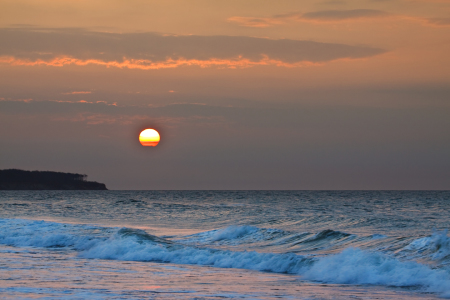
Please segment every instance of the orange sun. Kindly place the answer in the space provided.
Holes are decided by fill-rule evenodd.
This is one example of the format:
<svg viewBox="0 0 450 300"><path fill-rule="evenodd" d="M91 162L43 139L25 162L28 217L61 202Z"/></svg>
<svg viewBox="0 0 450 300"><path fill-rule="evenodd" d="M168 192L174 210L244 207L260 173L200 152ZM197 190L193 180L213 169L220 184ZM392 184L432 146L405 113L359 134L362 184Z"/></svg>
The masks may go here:
<svg viewBox="0 0 450 300"><path fill-rule="evenodd" d="M152 129L145 129L140 133L139 138L140 143L144 146L155 146L159 143L160 139L160 135L159 134L156 130Z"/></svg>

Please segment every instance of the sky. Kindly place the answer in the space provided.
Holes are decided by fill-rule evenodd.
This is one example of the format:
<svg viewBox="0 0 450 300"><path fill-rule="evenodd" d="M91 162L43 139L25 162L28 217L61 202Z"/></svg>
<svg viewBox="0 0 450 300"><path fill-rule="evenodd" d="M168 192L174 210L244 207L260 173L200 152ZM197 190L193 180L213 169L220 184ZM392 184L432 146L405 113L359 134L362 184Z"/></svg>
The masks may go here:
<svg viewBox="0 0 450 300"><path fill-rule="evenodd" d="M286 189L293 190L450 189L450 0L271 0L162 0L0 0L0 169L47 170L88 174L88 179L105 183L109 189L159 190L164 189ZM162 139L156 147L143 147L139 142L139 132L147 127L159 130Z"/></svg>

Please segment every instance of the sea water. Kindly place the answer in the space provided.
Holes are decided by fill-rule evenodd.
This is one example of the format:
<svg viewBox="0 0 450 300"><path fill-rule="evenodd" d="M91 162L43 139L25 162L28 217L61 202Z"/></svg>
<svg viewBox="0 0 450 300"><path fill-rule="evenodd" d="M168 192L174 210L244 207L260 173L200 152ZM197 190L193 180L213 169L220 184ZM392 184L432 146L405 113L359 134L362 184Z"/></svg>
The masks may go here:
<svg viewBox="0 0 450 300"><path fill-rule="evenodd" d="M286 299L427 299L450 298L450 239L446 230L450 227L450 191L0 191L0 299Z"/></svg>

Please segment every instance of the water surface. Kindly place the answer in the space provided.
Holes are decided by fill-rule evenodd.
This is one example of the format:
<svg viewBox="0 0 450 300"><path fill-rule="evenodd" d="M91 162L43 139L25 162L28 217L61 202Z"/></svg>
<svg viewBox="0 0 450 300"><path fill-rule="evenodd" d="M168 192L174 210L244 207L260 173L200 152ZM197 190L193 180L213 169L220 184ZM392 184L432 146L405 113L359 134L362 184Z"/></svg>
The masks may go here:
<svg viewBox="0 0 450 300"><path fill-rule="evenodd" d="M446 231L449 227L450 192L445 191L0 191L0 295L4 298L93 299L217 299L221 298L264 299L284 298L291 299L430 299L450 296L450 240Z"/></svg>

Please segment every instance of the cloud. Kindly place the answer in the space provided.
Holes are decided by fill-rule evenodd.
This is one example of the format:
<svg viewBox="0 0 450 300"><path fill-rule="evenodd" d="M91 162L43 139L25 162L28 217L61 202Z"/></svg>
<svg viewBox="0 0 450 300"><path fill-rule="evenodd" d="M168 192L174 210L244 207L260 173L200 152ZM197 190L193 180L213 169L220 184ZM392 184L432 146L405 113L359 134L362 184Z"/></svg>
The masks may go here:
<svg viewBox="0 0 450 300"><path fill-rule="evenodd" d="M274 25L280 25L285 23L283 19L281 18L270 18L272 17L264 18L242 17L237 16L235 17L231 17L227 19L228 21L237 23L242 26L249 27L256 27L261 28L270 27Z"/></svg>
<svg viewBox="0 0 450 300"><path fill-rule="evenodd" d="M384 17L389 15L388 13L383 11L370 9L355 9L353 10L329 10L310 12L303 14L298 18L301 20L328 21L354 20L357 19L377 18Z"/></svg>
<svg viewBox="0 0 450 300"><path fill-rule="evenodd" d="M31 98L21 99L23 98L14 99L1 97L0 100L0 101L11 102L11 101L14 102L23 102L28 103L34 100Z"/></svg>
<svg viewBox="0 0 450 300"><path fill-rule="evenodd" d="M342 5L346 4L346 2L341 0L331 0L327 1L324 1L319 4L328 5Z"/></svg>
<svg viewBox="0 0 450 300"><path fill-rule="evenodd" d="M93 92L89 91L73 91L71 92L66 92L61 94L66 95L71 95L86 94L90 94Z"/></svg>
<svg viewBox="0 0 450 300"><path fill-rule="evenodd" d="M450 26L450 18L428 18L423 20L429 25L436 26Z"/></svg>
<svg viewBox="0 0 450 300"><path fill-rule="evenodd" d="M245 114L235 113L241 109L237 108L209 105L202 103L177 103L159 106L141 106L109 104L103 101L90 102L82 100L80 101L65 101L57 100L35 101L24 101L20 100L6 100L0 101L0 120L6 116L14 116L14 118L27 119L34 118L62 123L76 123L93 126L104 125L130 125L154 123L159 124L164 124L164 128L184 126L189 123L192 126L202 126L207 124L207 127L224 122L225 119L232 119L231 122L240 120Z"/></svg>
<svg viewBox="0 0 450 300"><path fill-rule="evenodd" d="M228 21L237 23L242 26L251 27L259 27L261 28L284 24L289 21L308 22L319 23L317 22L327 23L367 19L382 18L391 15L385 11L369 9L355 9L353 10L325 10L303 13L298 12L285 14L276 15L271 17L263 17L259 18L249 17L239 17L237 16L228 18Z"/></svg>
<svg viewBox="0 0 450 300"><path fill-rule="evenodd" d="M269 17L261 17L257 18L253 17L241 17L237 16L226 19L230 22L233 22L245 27L252 27L263 28L286 24L291 21L297 22L318 23L336 23L354 21L361 21L390 18L396 20L403 20L417 22L427 26L433 26L437 27L444 26L450 26L450 18L428 18L409 16L405 15L393 14L381 10L365 9L355 9L351 10L325 10L302 13L297 12L277 15Z"/></svg>
<svg viewBox="0 0 450 300"><path fill-rule="evenodd" d="M283 39L276 40L242 36L204 36L188 35L181 36L150 33L115 33L95 32L78 29L21 29L0 29L0 62L12 65L44 65L53 66L76 65L100 65L108 67L147 69L173 68L183 66L193 66L208 67L215 66L231 68L244 67L249 67L257 65L298 66L308 64L322 63L340 59L353 59L370 57L387 51L381 49L362 46Z"/></svg>

